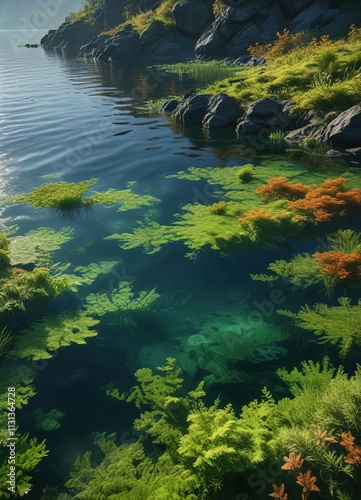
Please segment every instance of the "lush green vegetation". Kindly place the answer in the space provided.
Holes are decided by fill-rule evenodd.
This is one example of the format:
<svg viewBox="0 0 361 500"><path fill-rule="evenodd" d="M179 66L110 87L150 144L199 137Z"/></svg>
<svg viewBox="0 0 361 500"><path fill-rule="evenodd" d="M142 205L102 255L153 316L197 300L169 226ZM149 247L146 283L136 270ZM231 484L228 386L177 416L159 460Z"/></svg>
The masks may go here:
<svg viewBox="0 0 361 500"><path fill-rule="evenodd" d="M294 498L308 498L311 491L322 491L324 498L352 498L358 490L360 482L360 446L356 445L360 438L361 421L358 409L361 402L361 373L359 367L354 376L347 376L341 367L337 370L325 363L304 362L301 370L296 368L289 372L284 369L278 371L279 378L288 386L291 396L276 400L268 390L264 389L262 399L253 401L237 412L231 405L221 406L218 399L209 407L204 402L205 393L202 383L188 393L180 392L183 381L173 359L168 359L166 365L158 369L162 374L154 374L147 367L136 372L137 385L126 394L121 394L113 386L106 391L112 397L134 403L141 412L133 427L153 443L153 453L149 455L142 441L118 446L112 441L103 441L100 445L104 458L98 467L92 467L90 451L76 461L71 477L67 484L73 498L82 499L94 498L145 499L189 499L234 498L235 491L248 496L247 478L272 460L278 465L277 484L273 484L274 492L286 491ZM273 491L270 483L262 492L259 498L265 498ZM276 498L288 497L271 495Z"/></svg>
<svg viewBox="0 0 361 500"><path fill-rule="evenodd" d="M263 66L239 69L237 75L209 86L205 91L212 93L225 92L234 97L244 105L265 96L277 99L290 99L296 102L297 107L301 109L340 110L361 102L361 60L360 56L361 48L361 29L356 27L352 26L346 39L340 40L332 40L325 36L318 40L314 39L310 41L304 33L291 34L287 29L282 34L278 34L275 43L264 46L257 44L249 49L251 55L266 58L267 64Z"/></svg>

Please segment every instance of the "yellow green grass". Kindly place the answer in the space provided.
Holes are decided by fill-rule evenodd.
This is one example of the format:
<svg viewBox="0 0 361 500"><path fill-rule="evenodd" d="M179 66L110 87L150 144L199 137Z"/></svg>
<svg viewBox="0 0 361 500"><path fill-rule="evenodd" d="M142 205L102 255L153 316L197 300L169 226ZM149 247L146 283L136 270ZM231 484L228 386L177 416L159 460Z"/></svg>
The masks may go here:
<svg viewBox="0 0 361 500"><path fill-rule="evenodd" d="M243 67L233 76L208 86L204 91L211 93L225 92L245 105L262 97L268 97L278 99L290 99L296 102L297 107L301 109L342 110L361 102L361 29L352 26L346 39L332 41L326 36L318 40L313 39L306 44L303 37L297 37L286 32L279 34L276 42L265 47L257 45L249 50L256 56L266 56L267 64L255 67ZM283 38L291 39L287 45Z"/></svg>

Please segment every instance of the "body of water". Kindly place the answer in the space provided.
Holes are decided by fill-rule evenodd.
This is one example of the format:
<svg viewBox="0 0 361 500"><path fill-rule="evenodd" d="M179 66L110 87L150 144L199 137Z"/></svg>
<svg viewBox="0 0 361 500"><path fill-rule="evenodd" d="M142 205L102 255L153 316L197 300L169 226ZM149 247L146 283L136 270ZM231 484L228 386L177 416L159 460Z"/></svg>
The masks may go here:
<svg viewBox="0 0 361 500"><path fill-rule="evenodd" d="M113 382L121 391L129 389L134 382L132 375L141 366L157 367L169 356L176 357L183 369L187 387L192 387L203 378L207 381L209 402L220 393L223 403L231 401L238 406L260 396L260 389L265 385L282 395L282 389L278 384L275 369L280 366L291 367L309 356L322 358L326 349L310 344L307 337L295 340L290 324L278 318L270 301L270 287L251 280L248 274L266 271L268 263L278 258L290 258L297 249L284 245L277 249L224 257L211 250L199 253L195 259L186 258L187 250L181 242L165 246L160 252L148 255L140 249L122 250L116 242L103 239L112 234L132 230L140 219L156 218L166 221L187 203L211 204L218 200L208 183L186 182L165 177L192 167L222 167L250 163L260 164L266 158L283 159L264 150L257 152L249 145L241 143L232 130L212 132L178 126L167 117L147 110L147 101L184 93L198 86L194 80L167 73L142 62L116 66L73 59L62 53L19 47L13 41L22 39L3 31L0 36L0 215L3 228L16 227L16 235L20 236L40 227L56 228L71 227L73 238L53 255L53 261L76 266L105 261L116 262L113 272L94 282L88 292L111 291L115 282L132 281L135 290L156 290L162 296L155 312L131 322L121 321L117 324L100 324L99 334L84 345L66 347L36 370L35 387L37 393L18 414L19 430L46 439L50 455L41 462L33 481L34 491L27 497L38 499L45 485L61 486L67 478L77 455L93 448L100 434L117 434L117 442L130 442L138 437L130 433L131 424L137 413L133 407L106 397L104 387ZM7 197L30 191L45 182L56 181L76 182L93 178L99 179L94 187L101 192L110 188L124 189L132 182L137 193L155 196L161 201L157 206L138 211L120 212L114 207L97 206L70 219L46 209L35 209L23 204L7 203ZM264 323L280 332L273 342L285 351L281 359L260 363L248 354L233 357L215 347L200 360L195 347L185 347L188 338L192 336L194 344L210 332L235 335L252 312L256 311ZM55 408L64 413L59 429L49 432L37 428L32 414L40 408L47 412ZM319 300L320 289L309 293L281 284L285 310L303 304L313 295ZM85 294L79 291L51 303L53 313L82 303ZM315 250L318 241L298 243L297 251ZM264 338L248 347L249 353L266 343ZM313 167L310 162L301 158L305 171ZM41 39L42 33L34 33L34 43ZM316 168L326 169L319 161Z"/></svg>

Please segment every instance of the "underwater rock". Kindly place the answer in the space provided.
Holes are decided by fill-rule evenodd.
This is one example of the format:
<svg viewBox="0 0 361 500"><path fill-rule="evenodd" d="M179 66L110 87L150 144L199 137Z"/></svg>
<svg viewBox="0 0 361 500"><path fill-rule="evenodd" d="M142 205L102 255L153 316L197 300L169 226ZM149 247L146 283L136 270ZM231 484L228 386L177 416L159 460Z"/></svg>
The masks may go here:
<svg viewBox="0 0 361 500"><path fill-rule="evenodd" d="M285 357L290 353L287 349L277 345L271 344L267 344L256 348L256 349L251 352L250 360L257 363L268 362L276 361Z"/></svg>

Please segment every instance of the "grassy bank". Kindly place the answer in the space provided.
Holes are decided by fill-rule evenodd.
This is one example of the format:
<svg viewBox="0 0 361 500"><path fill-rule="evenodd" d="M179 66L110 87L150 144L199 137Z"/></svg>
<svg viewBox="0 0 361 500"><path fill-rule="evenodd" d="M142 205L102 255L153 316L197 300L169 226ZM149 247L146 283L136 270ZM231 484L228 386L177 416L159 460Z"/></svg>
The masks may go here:
<svg viewBox="0 0 361 500"><path fill-rule="evenodd" d="M234 97L244 105L262 97L269 97L277 99L289 99L294 100L300 109L319 109L324 111L341 110L361 102L361 28L351 26L347 38L335 41L331 40L326 36L308 41L303 33L291 34L287 31L279 35L274 43L263 46L257 44L249 49L250 54L257 57L265 57L268 63L262 66L241 68L236 75L207 87L204 91L213 93L224 92Z"/></svg>

